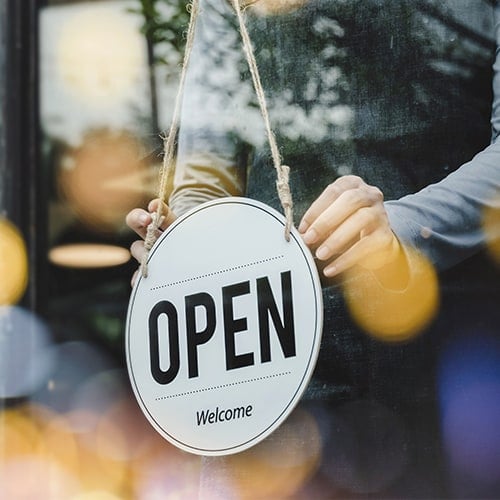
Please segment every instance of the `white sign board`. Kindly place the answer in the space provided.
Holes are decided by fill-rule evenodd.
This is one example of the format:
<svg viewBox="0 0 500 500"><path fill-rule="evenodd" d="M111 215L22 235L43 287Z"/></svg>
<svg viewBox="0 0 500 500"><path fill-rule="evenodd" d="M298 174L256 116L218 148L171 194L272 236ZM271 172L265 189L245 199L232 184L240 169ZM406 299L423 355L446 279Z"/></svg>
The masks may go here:
<svg viewBox="0 0 500 500"><path fill-rule="evenodd" d="M164 232L151 251L148 262L149 276L137 280L130 299L126 336L127 363L134 392L145 415L161 435L181 449L201 455L221 455L239 452L261 441L280 425L296 405L307 385L315 365L320 343L323 310L320 284L314 260L298 233L293 229L288 243L284 236L284 217L264 204L244 198L225 198L201 205L178 220Z"/></svg>

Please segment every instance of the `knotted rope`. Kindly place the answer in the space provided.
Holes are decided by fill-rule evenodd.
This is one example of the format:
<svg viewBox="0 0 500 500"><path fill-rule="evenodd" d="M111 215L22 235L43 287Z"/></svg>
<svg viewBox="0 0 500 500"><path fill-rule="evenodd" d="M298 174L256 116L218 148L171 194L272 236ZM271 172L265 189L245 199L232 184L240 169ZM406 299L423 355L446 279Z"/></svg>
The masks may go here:
<svg viewBox="0 0 500 500"><path fill-rule="evenodd" d="M289 167L282 164L282 160L274 133L272 129L264 90L262 85L253 47L245 22L243 12L252 2L241 0L231 0L238 19L239 29L242 39L243 47L253 84L264 123L267 137L270 148L274 167L277 173L277 191L286 218L285 231L285 238L289 242L291 229L293 222L293 203L289 183ZM194 35L196 23L199 13L199 0L193 0L189 8L191 12L187 36L186 46L177 95L175 101L172 123L167 137L164 141L164 155L162 167L160 173L160 185L158 197L162 201L165 197L168 183L173 173L174 167L175 142L179 127L180 111L187 70L194 43ZM164 219L162 215L162 205L160 201L157 211L152 216L152 222L148 225L145 241L145 249L141 263L141 270L143 277L147 277L147 262L150 251L158 236L160 227Z"/></svg>
<svg viewBox="0 0 500 500"><path fill-rule="evenodd" d="M239 24L239 28L243 43L243 47L251 75L258 102L265 126L268 141L271 151L274 167L277 173L277 189L279 198L284 211L286 220L285 231L285 238L289 242L291 228L293 224L293 203L289 185L289 167L282 164L282 161L275 135L271 127L267 103L264 90L262 85L253 47L244 19L242 9L240 6L242 0L232 0Z"/></svg>
<svg viewBox="0 0 500 500"><path fill-rule="evenodd" d="M160 201L158 205L156 213L152 214L152 221L148 226L144 246L144 252L141 261L141 273L143 277L147 277L148 273L147 263L150 251L158 237L160 231L159 229L164 219L162 215L162 201L165 200L167 187L172 176L175 167L174 160L176 139L179 128L181 106L187 71L194 43L195 28L199 12L199 0L193 0L188 7L190 11L190 18L186 40L186 45L178 89L175 100L171 126L167 136L164 140L164 153L162 165L160 172L160 179L158 197Z"/></svg>

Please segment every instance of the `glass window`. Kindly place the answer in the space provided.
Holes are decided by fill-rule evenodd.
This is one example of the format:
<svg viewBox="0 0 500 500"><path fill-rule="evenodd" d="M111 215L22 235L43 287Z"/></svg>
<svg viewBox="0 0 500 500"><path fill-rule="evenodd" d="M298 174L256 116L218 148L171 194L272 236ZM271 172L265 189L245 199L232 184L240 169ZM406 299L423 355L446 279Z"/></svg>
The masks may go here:
<svg viewBox="0 0 500 500"><path fill-rule="evenodd" d="M150 27L159 15L147 11L148 6L156 10L163 3L125 1L51 2L40 11L40 99L43 157L50 180L48 188L48 237L49 275L48 311L63 338L96 338L121 354L121 343L131 275L134 269L128 250L132 237L125 225L125 215L134 207L142 206L155 195L160 154L160 132L169 120L171 93L176 81L174 75L166 82L166 74L178 63L179 53L158 48Z"/></svg>
<svg viewBox="0 0 500 500"><path fill-rule="evenodd" d="M142 415L129 387L123 345L131 278L138 265L128 251L136 237L126 225L125 216L134 207L145 207L158 193L164 134L169 130L182 65L189 11L183 0L29 0L0 2L0 275L0 485L8 498L196 498L200 495L212 498L495 498L500 496L500 457L499 226L498 62L494 66L499 8L496 0L246 0L244 12L271 122L283 161L289 167L296 226L326 188L329 198L318 205L326 209L338 200L339 182L357 183L353 199L361 205L347 213L331 209L328 218L347 231L329 241L335 253L323 263L314 240L310 245L322 277L324 328L318 363L305 396L291 418L260 445L244 453L219 459L197 457L177 450L157 434ZM183 98L174 179L168 187L168 203L178 216L210 199L236 195L251 197L282 211L271 154L231 0L202 0ZM381 218L391 226L397 248L383 264L358 265L361 272L332 277L322 274L326 266L353 244L374 233ZM344 224L353 214L366 225L350 233ZM368 209L375 205L381 210L376 218Z"/></svg>

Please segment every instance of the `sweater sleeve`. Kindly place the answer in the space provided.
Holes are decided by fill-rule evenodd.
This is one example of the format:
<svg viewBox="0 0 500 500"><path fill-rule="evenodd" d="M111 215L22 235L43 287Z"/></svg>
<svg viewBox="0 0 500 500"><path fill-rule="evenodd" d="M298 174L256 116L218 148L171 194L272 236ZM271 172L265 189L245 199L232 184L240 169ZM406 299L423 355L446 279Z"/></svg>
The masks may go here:
<svg viewBox="0 0 500 500"><path fill-rule="evenodd" d="M492 143L470 161L438 183L428 186L419 192L385 204L393 230L401 241L422 251L439 270L445 270L474 254L486 245L489 232L485 232L483 226L484 214L489 210L500 210L500 24L500 6L495 7L496 21L496 38L497 42L496 61L493 67L493 102L491 119L492 127Z"/></svg>
<svg viewBox="0 0 500 500"><path fill-rule="evenodd" d="M234 24L234 16L228 3L224 0L201 0L193 47L184 90L174 184L168 201L172 209L178 216L202 202L222 197L242 195L246 189L247 148L245 148L245 128L249 123L241 118L247 114L249 90L247 84L240 79L241 59L240 42Z"/></svg>
<svg viewBox="0 0 500 500"><path fill-rule="evenodd" d="M483 215L487 209L500 209L500 141L494 143L440 182L425 188L418 193L406 196L396 201L386 202L386 207L393 230L402 242L417 248L427 255L437 268L441 270L449 268L480 250L486 243L486 234L483 227Z"/></svg>

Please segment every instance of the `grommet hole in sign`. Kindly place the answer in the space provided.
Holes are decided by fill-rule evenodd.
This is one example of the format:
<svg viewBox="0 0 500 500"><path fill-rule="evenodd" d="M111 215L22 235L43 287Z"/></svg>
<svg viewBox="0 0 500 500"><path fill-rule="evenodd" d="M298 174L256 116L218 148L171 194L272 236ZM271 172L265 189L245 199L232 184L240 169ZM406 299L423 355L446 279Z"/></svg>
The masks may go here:
<svg viewBox="0 0 500 500"><path fill-rule="evenodd" d="M322 325L322 293L316 266L308 248L292 225L292 205L288 182L288 168L282 165L275 139L270 127L265 99L238 0L234 0L246 53L267 130L278 178L278 190L286 217L262 203L244 198L225 198L202 204L177 220L154 242L162 215L159 210L149 229L142 275L137 281L131 295L127 317L126 340L127 363L132 386L141 409L158 432L181 449L203 455L221 455L239 452L260 442L282 423L300 400L314 369L319 349ZM173 125L165 142L165 154L160 186L160 198L164 197L173 163L174 138L178 127ZM194 1L191 6L191 16L183 73L175 106L173 122L177 122L184 78L193 41L199 2Z"/></svg>

